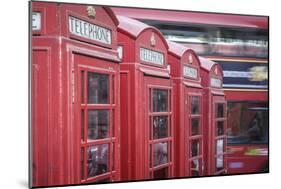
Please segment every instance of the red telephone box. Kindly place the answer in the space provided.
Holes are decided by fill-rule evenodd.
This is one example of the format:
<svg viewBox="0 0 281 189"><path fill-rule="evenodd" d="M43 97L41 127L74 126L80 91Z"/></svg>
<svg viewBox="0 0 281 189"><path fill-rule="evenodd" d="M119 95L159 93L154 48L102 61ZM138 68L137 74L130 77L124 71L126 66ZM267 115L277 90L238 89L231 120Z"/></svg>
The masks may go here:
<svg viewBox="0 0 281 189"><path fill-rule="evenodd" d="M180 177L193 176L203 176L203 166L204 162L203 155L203 102L202 96L203 98L200 73L200 62L198 57L194 51L182 45L172 42L168 42L169 46L168 62L171 66L171 73L174 84L174 93L177 98L175 98L174 107L175 117L174 115L175 147L175 175Z"/></svg>
<svg viewBox="0 0 281 189"><path fill-rule="evenodd" d="M92 182L107 182L119 180L119 123L120 119L119 98L119 61L116 49L116 38L118 21L110 9L104 7L54 3L32 2L32 172L33 177L32 186L43 186L73 184Z"/></svg>
<svg viewBox="0 0 281 189"><path fill-rule="evenodd" d="M203 110L204 118L204 131L203 135L205 140L204 145L205 152L204 156L206 163L204 174L209 175L217 175L226 173L226 159L225 157L226 153L227 137L226 128L227 122L226 101L224 93L222 88L223 78L223 74L222 69L220 65L210 60L200 57L201 66L201 70L202 84L204 88L203 102L204 106Z"/></svg>
<svg viewBox="0 0 281 189"><path fill-rule="evenodd" d="M174 164L173 157L173 108L172 104L173 100L173 90L167 62L167 54L168 46L166 41L159 30L135 20L121 16L117 18L119 19L118 33L118 41L120 56L123 62L120 64L121 110L121 156L122 180L135 180L167 178L173 176L173 168Z"/></svg>

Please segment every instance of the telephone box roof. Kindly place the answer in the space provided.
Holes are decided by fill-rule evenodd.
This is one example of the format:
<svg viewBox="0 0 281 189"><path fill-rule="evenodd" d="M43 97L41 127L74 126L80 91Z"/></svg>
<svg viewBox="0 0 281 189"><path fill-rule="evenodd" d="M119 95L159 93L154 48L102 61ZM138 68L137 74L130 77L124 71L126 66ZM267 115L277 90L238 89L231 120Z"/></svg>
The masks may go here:
<svg viewBox="0 0 281 189"><path fill-rule="evenodd" d="M201 62L201 67L208 71L210 71L213 66L217 64L217 63L206 58L204 58L199 56L200 64Z"/></svg>
<svg viewBox="0 0 281 189"><path fill-rule="evenodd" d="M179 44L178 43L167 40L167 42L169 46L169 52L179 57L182 57L185 52L187 51L191 51L195 54L196 54L194 50L193 49L183 45Z"/></svg>
<svg viewBox="0 0 281 189"><path fill-rule="evenodd" d="M137 20L123 16L116 15L119 22L118 29L128 34L134 38L136 39L141 33L148 29L151 29L161 37L163 42L167 48L168 50L168 45L166 40L160 31L156 28L152 26L150 26Z"/></svg>

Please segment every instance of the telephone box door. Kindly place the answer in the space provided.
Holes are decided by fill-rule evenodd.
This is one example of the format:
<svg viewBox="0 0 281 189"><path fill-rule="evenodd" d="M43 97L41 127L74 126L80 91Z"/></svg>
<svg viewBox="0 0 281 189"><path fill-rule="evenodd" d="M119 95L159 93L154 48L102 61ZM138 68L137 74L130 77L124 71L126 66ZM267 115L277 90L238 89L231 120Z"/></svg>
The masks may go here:
<svg viewBox="0 0 281 189"><path fill-rule="evenodd" d="M74 55L76 76L78 76L76 92L77 92L77 107L75 115L77 125L76 129L79 134L79 142L78 146L79 150L79 156L80 162L78 166L80 171L80 179L82 183L87 182L109 182L118 180L119 176L119 164L117 152L118 144L118 134L117 129L118 125L117 116L118 112L116 104L118 102L116 98L117 91L116 90L117 83L116 79L117 75L115 69L109 69L112 63L102 60L88 57L81 55Z"/></svg>
<svg viewBox="0 0 281 189"><path fill-rule="evenodd" d="M202 176L203 172L203 136L202 134L203 130L202 126L203 120L202 112L203 114L202 94L196 90L192 91L192 89L187 89L186 87L185 92L185 146L186 168L186 175L191 176Z"/></svg>
<svg viewBox="0 0 281 189"><path fill-rule="evenodd" d="M173 145L173 134L172 119L171 100L172 96L171 93L172 89L170 86L170 82L171 81L157 78L147 77L146 80L147 97L146 98L148 103L146 103L147 107L148 124L147 128L148 132L148 151L149 176L150 179L156 179L171 178L173 175Z"/></svg>
<svg viewBox="0 0 281 189"><path fill-rule="evenodd" d="M226 131L227 120L226 117L226 101L224 96L217 96L213 95L213 99L212 103L213 109L212 107L213 112L212 116L213 118L212 123L213 121L212 134L213 146L212 161L214 162L210 163L214 166L212 166L213 174L217 175L220 174L225 174L226 172L226 157L225 159L226 151L227 138Z"/></svg>

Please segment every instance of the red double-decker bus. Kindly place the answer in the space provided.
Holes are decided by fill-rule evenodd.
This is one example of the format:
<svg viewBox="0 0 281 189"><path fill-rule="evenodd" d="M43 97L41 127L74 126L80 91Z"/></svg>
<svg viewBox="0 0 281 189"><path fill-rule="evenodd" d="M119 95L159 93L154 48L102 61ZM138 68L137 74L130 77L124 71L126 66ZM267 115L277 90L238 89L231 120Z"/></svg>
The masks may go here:
<svg viewBox="0 0 281 189"><path fill-rule="evenodd" d="M145 9L129 8L113 8L114 12L118 15L126 16L137 19L143 22L156 27L161 31L167 40L176 42L187 46L195 50L199 55L210 59L218 63L222 66L224 75L223 88L226 95L228 111L227 114L228 125L227 132L228 136L227 155L227 174L247 173L268 172L268 106L268 37L268 17L264 16L257 16L226 14L194 12L182 11L174 11Z"/></svg>

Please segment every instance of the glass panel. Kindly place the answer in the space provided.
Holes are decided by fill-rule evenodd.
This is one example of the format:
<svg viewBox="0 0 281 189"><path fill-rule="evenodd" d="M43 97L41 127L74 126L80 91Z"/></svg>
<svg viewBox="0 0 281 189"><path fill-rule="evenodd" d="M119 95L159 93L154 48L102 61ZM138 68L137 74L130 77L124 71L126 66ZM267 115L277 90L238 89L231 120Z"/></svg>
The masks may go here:
<svg viewBox="0 0 281 189"><path fill-rule="evenodd" d="M228 138L227 142L231 144L245 144L252 143L267 144L268 142L269 132L268 123L269 125L268 112L269 108L268 107L268 103L258 102L229 102L228 104L227 131Z"/></svg>
<svg viewBox="0 0 281 189"><path fill-rule="evenodd" d="M192 136L195 135L199 135L199 131L200 133L199 128L199 119L197 118L193 118L191 119L192 131L191 132Z"/></svg>
<svg viewBox="0 0 281 189"><path fill-rule="evenodd" d="M81 148L81 155L80 153L81 159L81 180L84 180L84 148Z"/></svg>
<svg viewBox="0 0 281 189"><path fill-rule="evenodd" d="M199 114L199 99L200 101L199 97L200 96L191 96L191 114Z"/></svg>
<svg viewBox="0 0 281 189"><path fill-rule="evenodd" d="M156 166L167 163L168 161L168 142L160 142L162 143L158 143L154 144L153 149L153 154L154 162L153 166Z"/></svg>
<svg viewBox="0 0 281 189"><path fill-rule="evenodd" d="M217 155L216 161L216 165L217 171L219 171L223 169L225 167L223 166L224 162L223 164L224 156L223 155L219 155L218 157Z"/></svg>
<svg viewBox="0 0 281 189"><path fill-rule="evenodd" d="M168 110L168 90L158 89L154 89L153 92L153 112L167 112Z"/></svg>
<svg viewBox="0 0 281 189"><path fill-rule="evenodd" d="M88 148L88 152L87 169L87 174L88 178L108 172L108 155L109 157L108 148L108 144L102 144L98 145L92 146Z"/></svg>
<svg viewBox="0 0 281 189"><path fill-rule="evenodd" d="M196 160L192 160L191 163L190 167L191 171L191 176L199 176L199 167L200 163L199 165L199 159L194 159Z"/></svg>
<svg viewBox="0 0 281 189"><path fill-rule="evenodd" d="M220 103L218 104L217 105L217 118L221 118L224 117L224 104Z"/></svg>
<svg viewBox="0 0 281 189"><path fill-rule="evenodd" d="M153 139L156 139L168 137L168 116L157 116L153 117Z"/></svg>
<svg viewBox="0 0 281 189"><path fill-rule="evenodd" d="M83 71L81 71L81 104L84 104L84 78L85 72Z"/></svg>
<svg viewBox="0 0 281 189"><path fill-rule="evenodd" d="M216 131L217 135L217 136L225 134L224 133L224 121L217 121L217 133Z"/></svg>
<svg viewBox="0 0 281 189"><path fill-rule="evenodd" d="M216 143L217 143L216 146L216 153L218 154L222 154L223 153L224 141L223 139L218 139Z"/></svg>
<svg viewBox="0 0 281 189"><path fill-rule="evenodd" d="M81 141L84 142L84 109L82 109L81 112Z"/></svg>
<svg viewBox="0 0 281 189"><path fill-rule="evenodd" d="M101 74L97 73L88 72L88 103L91 104L108 104L109 102L109 76L105 74Z"/></svg>
<svg viewBox="0 0 281 189"><path fill-rule="evenodd" d="M192 157L200 155L199 154L199 144L200 144L199 140L192 140L191 145L191 153Z"/></svg>
<svg viewBox="0 0 281 189"><path fill-rule="evenodd" d="M157 170L154 171L154 179L161 179L169 177L168 176L168 168L166 168L168 167Z"/></svg>
<svg viewBox="0 0 281 189"><path fill-rule="evenodd" d="M88 139L91 140L107 138L109 137L109 110L88 110Z"/></svg>

